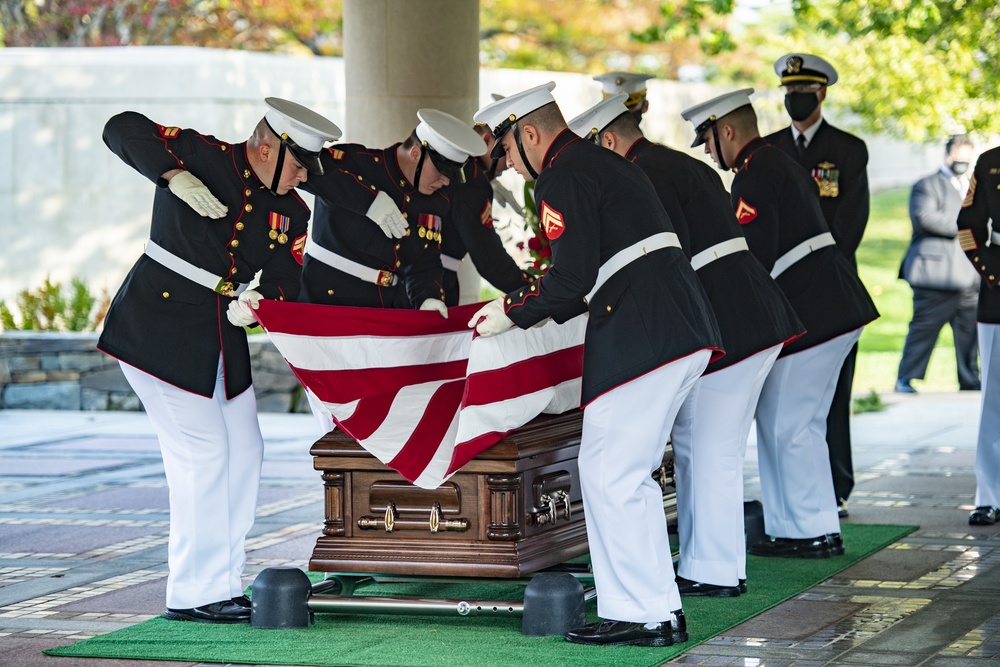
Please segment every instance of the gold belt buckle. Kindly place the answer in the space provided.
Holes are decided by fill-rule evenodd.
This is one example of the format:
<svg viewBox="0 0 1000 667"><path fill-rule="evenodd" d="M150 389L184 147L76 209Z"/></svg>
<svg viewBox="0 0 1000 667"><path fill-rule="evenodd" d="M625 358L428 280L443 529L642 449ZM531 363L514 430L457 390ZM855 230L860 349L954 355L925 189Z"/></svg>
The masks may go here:
<svg viewBox="0 0 1000 667"><path fill-rule="evenodd" d="M216 292L228 297L235 297L235 292L233 283L225 280L226 279L220 279L214 290Z"/></svg>
<svg viewBox="0 0 1000 667"><path fill-rule="evenodd" d="M379 286L384 287L391 286L393 277L393 273L383 270L379 270L378 275L376 282Z"/></svg>

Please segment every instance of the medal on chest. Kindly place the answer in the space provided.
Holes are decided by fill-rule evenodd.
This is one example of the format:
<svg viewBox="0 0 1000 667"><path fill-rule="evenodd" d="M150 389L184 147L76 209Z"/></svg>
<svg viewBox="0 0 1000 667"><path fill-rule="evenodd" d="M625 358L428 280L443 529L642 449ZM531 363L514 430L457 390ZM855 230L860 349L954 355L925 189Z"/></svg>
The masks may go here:
<svg viewBox="0 0 1000 667"><path fill-rule="evenodd" d="M267 234L271 240L276 240L281 244L286 244L288 241L287 233L289 228L290 222L289 216L281 215L275 212L269 212L269 222L270 230Z"/></svg>
<svg viewBox="0 0 1000 667"><path fill-rule="evenodd" d="M811 171L814 179L819 187L819 193L821 197L835 197L839 196L839 171L833 163L823 162Z"/></svg>

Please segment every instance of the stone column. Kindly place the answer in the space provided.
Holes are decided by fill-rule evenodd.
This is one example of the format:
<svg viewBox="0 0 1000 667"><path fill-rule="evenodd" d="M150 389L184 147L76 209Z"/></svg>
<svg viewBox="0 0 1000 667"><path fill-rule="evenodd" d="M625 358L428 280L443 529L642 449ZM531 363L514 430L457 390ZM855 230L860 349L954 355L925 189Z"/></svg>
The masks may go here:
<svg viewBox="0 0 1000 667"><path fill-rule="evenodd" d="M346 90L345 140L381 148L404 139L417 124L416 111L423 107L436 108L470 121L478 106L479 48L479 0L344 0L344 53Z"/></svg>

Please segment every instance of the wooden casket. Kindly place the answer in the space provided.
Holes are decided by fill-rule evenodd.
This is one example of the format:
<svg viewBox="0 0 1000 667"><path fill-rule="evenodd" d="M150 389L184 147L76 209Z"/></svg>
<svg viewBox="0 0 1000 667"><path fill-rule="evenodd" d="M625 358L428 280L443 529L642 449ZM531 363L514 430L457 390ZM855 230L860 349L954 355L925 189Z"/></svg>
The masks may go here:
<svg viewBox="0 0 1000 667"><path fill-rule="evenodd" d="M337 429L313 444L314 468L322 472L325 498L325 518L322 536L318 538L308 566L311 571L366 574L517 578L585 554L588 550L577 463L583 412L577 409L557 416L541 415L480 454L436 490L427 490L412 485ZM653 474L663 488L668 521L676 522L672 453L668 446L662 468Z"/></svg>

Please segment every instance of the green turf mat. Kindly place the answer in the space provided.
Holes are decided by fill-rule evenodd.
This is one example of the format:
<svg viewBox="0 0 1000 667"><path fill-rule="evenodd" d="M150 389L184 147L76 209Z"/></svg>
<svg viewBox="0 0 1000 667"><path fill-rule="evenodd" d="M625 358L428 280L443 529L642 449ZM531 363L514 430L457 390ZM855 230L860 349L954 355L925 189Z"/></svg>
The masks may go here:
<svg viewBox="0 0 1000 667"><path fill-rule="evenodd" d="M274 665L311 665L321 667L431 667L456 664L465 667L521 667L537 665L570 665L574 667L655 666L809 588L917 529L913 526L846 524L842 526L846 554L826 560L770 559L748 556L748 593L737 598L685 598L684 605L690 638L687 643L667 648L615 647L594 647L571 644L560 637L523 637L520 632L520 616L419 616L316 614L316 623L307 629L287 630L255 629L246 624L222 625L169 621L158 618L104 635L45 651L48 655L126 659L163 660ZM475 599L521 599L524 587L516 584L487 584L470 579L470 583L382 583L358 589L358 594ZM596 602L588 604L588 620L596 620Z"/></svg>

